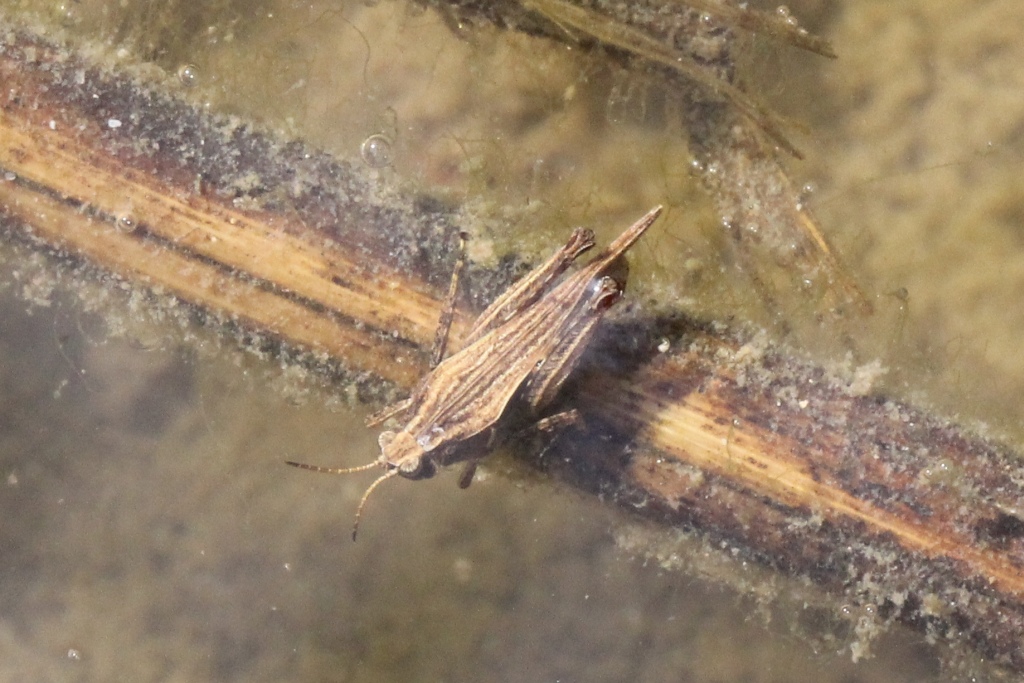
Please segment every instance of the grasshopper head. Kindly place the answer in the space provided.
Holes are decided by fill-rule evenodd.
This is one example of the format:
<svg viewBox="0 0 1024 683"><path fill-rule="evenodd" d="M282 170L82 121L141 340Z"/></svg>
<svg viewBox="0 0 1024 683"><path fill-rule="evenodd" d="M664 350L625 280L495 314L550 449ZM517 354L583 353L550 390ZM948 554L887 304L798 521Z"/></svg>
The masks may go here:
<svg viewBox="0 0 1024 683"><path fill-rule="evenodd" d="M381 433L378 440L381 450L380 462L389 470L395 470L401 476L414 480L430 478L436 474L436 467L433 461L418 442L406 431L395 432L386 431Z"/></svg>

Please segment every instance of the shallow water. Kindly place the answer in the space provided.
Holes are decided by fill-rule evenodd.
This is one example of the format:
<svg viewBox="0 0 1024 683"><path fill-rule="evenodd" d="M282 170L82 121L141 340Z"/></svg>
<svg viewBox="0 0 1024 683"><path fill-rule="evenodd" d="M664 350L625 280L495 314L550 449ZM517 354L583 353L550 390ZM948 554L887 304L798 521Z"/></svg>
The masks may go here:
<svg viewBox="0 0 1024 683"><path fill-rule="evenodd" d="M0 680L177 680L896 681L937 679L936 651L899 632L874 642L876 658L853 666L848 649L792 636L795 616L778 615L766 626L755 599L631 555L615 545L623 522L599 504L536 481L490 475L463 493L449 477L382 488L368 508L358 544L347 537L365 478L318 477L283 467L285 458L348 466L374 458L376 433L361 426L365 410L269 361L236 350L214 332L157 322L133 329L132 341L107 338L111 312L94 312L77 295L25 276L49 272L7 254L0 279L1 473L7 481L0 498ZM63 24L129 46L172 72L190 63L199 77L183 93L220 111L236 111L353 159L369 135L389 137L394 164L379 170L385 180L412 179L473 200L537 205L515 225L625 215L666 199L674 204L671 231L640 250L633 271L636 298L677 296L688 308L724 316L758 308L740 277L720 272L713 220L680 165L686 147L626 104L589 99L625 88L613 78L597 84L579 79L583 58L544 54L525 64L533 43L487 35L454 39L439 18L392 3L352 6L221 3L202 16L174 6L148 12L80 2ZM987 424L1019 442L1024 373L1017 348L1024 329L1024 258L1020 258L1024 195L1018 172L1024 151L1024 92L1019 2L791 3L792 10L834 41L842 59L832 64L765 47L766 95L809 123L808 161L790 166L818 188L810 200L847 266L875 299L879 317L864 329L863 347L881 350L891 390ZM676 259L686 257L702 272L700 298L672 280ZM563 228L506 240L533 249ZM492 144L495 126L515 145Z"/></svg>

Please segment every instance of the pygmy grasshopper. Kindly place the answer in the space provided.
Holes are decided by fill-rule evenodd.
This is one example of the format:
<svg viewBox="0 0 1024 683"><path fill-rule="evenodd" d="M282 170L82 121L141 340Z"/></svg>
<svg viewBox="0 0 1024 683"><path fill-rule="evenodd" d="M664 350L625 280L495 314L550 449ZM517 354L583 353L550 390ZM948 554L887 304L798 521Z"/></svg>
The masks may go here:
<svg viewBox="0 0 1024 683"><path fill-rule="evenodd" d="M460 479L460 487L469 486L477 462L487 453L499 423L513 399L526 407L532 417L539 419L577 363L603 314L621 298L625 283L624 274L617 280L609 274L617 260L628 250L661 213L660 205L638 220L589 263L562 279L558 279L580 255L594 246L594 234L588 229L576 228L565 245L543 263L514 284L485 309L472 326L459 351L443 360L462 261L456 266L435 341L432 370L425 375L407 399L386 408L367 420L371 426L403 412L411 416L401 431L384 431L379 438L381 454L374 462L354 468L330 468L291 462L287 464L312 471L341 474L381 467L386 471L366 489L356 511L353 533L355 539L363 508L371 492L385 480L398 475L414 480L432 477L440 467L464 461L467 467ZM556 423L564 414L547 419Z"/></svg>

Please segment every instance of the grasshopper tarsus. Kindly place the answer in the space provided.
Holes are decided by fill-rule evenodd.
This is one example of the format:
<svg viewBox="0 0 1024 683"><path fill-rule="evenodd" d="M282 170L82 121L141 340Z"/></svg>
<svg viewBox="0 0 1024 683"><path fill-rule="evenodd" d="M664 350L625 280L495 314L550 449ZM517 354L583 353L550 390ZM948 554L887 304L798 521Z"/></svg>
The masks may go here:
<svg viewBox="0 0 1024 683"><path fill-rule="evenodd" d="M471 485L475 475L479 461L479 459L475 458L466 462L458 477L457 484L460 489L466 489Z"/></svg>

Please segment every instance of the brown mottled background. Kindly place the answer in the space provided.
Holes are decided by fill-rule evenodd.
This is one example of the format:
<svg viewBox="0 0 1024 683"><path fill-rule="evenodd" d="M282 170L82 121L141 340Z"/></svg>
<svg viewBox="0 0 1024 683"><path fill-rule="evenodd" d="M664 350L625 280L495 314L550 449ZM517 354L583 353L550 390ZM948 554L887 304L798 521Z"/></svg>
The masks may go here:
<svg viewBox="0 0 1024 683"><path fill-rule="evenodd" d="M369 505L359 543L348 541L351 517L367 478L320 478L283 467L284 458L353 465L375 457L375 433L362 427L364 409L349 406L344 387L323 387L303 372L242 351L167 302L155 312L138 296L69 278L33 254L0 246L0 681L906 681L939 680L938 651L899 631L871 643L877 658L854 665L849 652L856 636L840 615L824 624L804 619L784 581L743 566L728 569L730 589L707 577L718 571L691 539L669 539L692 572L673 570L616 543L641 534L598 504L539 482L490 475L462 493L450 478L385 486ZM690 177L682 138L651 109L658 97L590 57L485 30L454 36L435 14L401 2L117 2L37 3L6 0L7 10L90 41L90 51L126 64L151 61L170 73L193 63L200 78L181 95L354 159L368 134L383 133L394 139L394 167L380 171L380 184L419 183L494 214L512 206L509 234L481 241L473 257L485 262L510 249L539 255L565 231L530 227L595 220L606 238L626 218L657 202L671 203L670 220L635 250L632 296L717 317L759 318L758 301L726 256L713 216ZM833 41L841 59L831 62L756 39L747 53L751 89L810 127L798 140L808 160L789 164L795 176L817 187L810 200L845 264L873 298L878 312L855 341L886 365L888 390L1022 442L1024 313L1024 69L1024 6L1014 0L838 2L791 2L792 13ZM843 362L825 330L808 344L828 362Z"/></svg>

